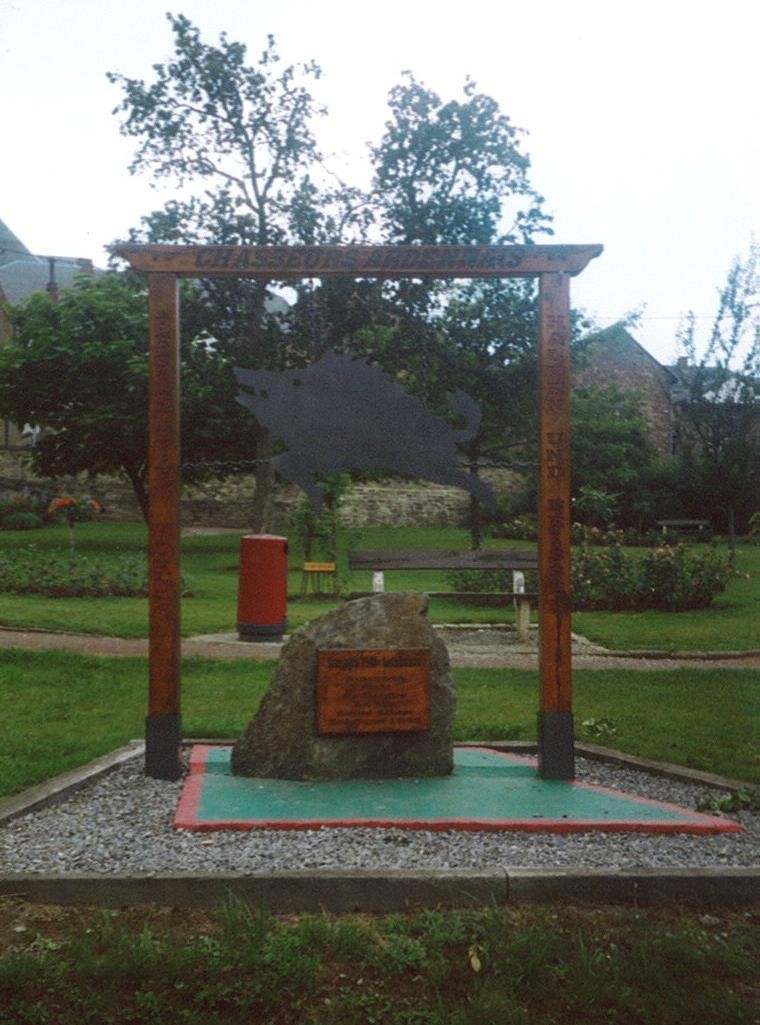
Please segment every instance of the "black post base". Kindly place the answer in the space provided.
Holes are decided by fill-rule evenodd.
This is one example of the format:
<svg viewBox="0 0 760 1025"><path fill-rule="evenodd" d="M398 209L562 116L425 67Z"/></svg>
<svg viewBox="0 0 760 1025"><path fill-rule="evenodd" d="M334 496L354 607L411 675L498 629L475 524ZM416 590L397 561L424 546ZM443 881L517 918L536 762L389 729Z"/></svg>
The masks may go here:
<svg viewBox="0 0 760 1025"><path fill-rule="evenodd" d="M574 751L574 729L572 712L538 712L538 743L539 777L549 780L573 780L575 776Z"/></svg>
<svg viewBox="0 0 760 1025"><path fill-rule="evenodd" d="M181 734L181 723L179 714L164 714L146 716L146 728L145 773L152 778L174 781L180 778L183 771L180 756Z"/></svg>
<svg viewBox="0 0 760 1025"><path fill-rule="evenodd" d="M245 622L238 622L237 626L239 641L253 642L280 641L287 631L287 617L281 623L273 624L264 624Z"/></svg>

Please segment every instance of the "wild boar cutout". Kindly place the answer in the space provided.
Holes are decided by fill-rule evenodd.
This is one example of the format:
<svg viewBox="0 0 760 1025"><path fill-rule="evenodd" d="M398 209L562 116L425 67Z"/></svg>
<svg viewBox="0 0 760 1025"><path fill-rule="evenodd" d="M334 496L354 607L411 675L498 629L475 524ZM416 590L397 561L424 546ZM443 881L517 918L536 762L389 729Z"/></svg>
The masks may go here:
<svg viewBox="0 0 760 1025"><path fill-rule="evenodd" d="M471 398L458 388L447 396L451 410L465 417L467 427L459 431L428 410L423 402L407 393L379 367L330 350L307 369L281 372L235 368L235 376L240 389L236 400L253 412L259 422L287 446L287 451L272 460L280 474L303 489L317 512L321 509L323 493L316 481L317 475L357 469L385 470L465 489L491 510L496 505L492 487L458 466L457 444L472 439L480 426L480 410Z"/></svg>

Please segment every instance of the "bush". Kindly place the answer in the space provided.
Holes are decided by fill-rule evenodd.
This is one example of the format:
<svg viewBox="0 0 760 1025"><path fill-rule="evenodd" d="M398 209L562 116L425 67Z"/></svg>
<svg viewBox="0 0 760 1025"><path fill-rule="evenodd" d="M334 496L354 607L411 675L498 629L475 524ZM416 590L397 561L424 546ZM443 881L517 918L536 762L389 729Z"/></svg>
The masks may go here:
<svg viewBox="0 0 760 1025"><path fill-rule="evenodd" d="M571 540L574 545L597 546L605 546L622 545L640 547L660 547L663 543L662 531L655 529L648 530L643 533L632 527L621 529L613 526L607 529L601 529L597 527L587 527L578 523L573 523L571 529Z"/></svg>
<svg viewBox="0 0 760 1025"><path fill-rule="evenodd" d="M21 512L34 513L44 518L47 503L46 499L39 495L31 494L15 494L13 497L0 500L0 521L1 523L8 514Z"/></svg>
<svg viewBox="0 0 760 1025"><path fill-rule="evenodd" d="M523 516L514 518L506 522L494 525L488 528L489 535L495 538L505 539L528 540L535 541L538 537L538 526L536 518L532 516Z"/></svg>
<svg viewBox="0 0 760 1025"><path fill-rule="evenodd" d="M726 587L734 572L730 558L720 555L714 548L690 554L684 546L664 546L640 556L629 555L618 543L597 551L574 549L572 561L573 609L580 610L629 611L638 610L682 611L707 607ZM454 590L468 592L512 592L511 572L495 570L456 570L447 573L447 581ZM534 573L526 576L526 591L537 591Z"/></svg>
<svg viewBox="0 0 760 1025"><path fill-rule="evenodd" d="M502 592L511 591L511 581L507 570L451 570L446 573L447 584L455 591L462 592Z"/></svg>
<svg viewBox="0 0 760 1025"><path fill-rule="evenodd" d="M578 610L607 610L612 611L653 609L665 611L681 611L707 607L726 587L734 572L731 560L719 554L715 549L690 554L680 545L675 547L665 546L639 557L628 555L618 545L600 552L581 550L574 553L572 568L573 607Z"/></svg>
<svg viewBox="0 0 760 1025"><path fill-rule="evenodd" d="M452 570L447 572L446 577L447 582L455 592L482 592L511 593L513 589L512 570L475 570ZM525 574L526 586L526 591L533 592L537 591L535 573L529 572Z"/></svg>
<svg viewBox="0 0 760 1025"><path fill-rule="evenodd" d="M108 560L94 560L66 553L36 550L32 545L22 550L0 553L0 591L21 594L39 594L48 597L113 596L146 596L148 592L148 574L147 559L143 556L129 556Z"/></svg>
<svg viewBox="0 0 760 1025"><path fill-rule="evenodd" d="M28 530L39 529L44 526L44 522L40 516L33 512L21 509L8 512L0 517L0 529L7 530Z"/></svg>
<svg viewBox="0 0 760 1025"><path fill-rule="evenodd" d="M48 506L46 515L51 522L64 521L72 525L77 522L84 522L94 519L98 514L103 512L103 508L99 501L92 499L80 499L65 495L54 498Z"/></svg>
<svg viewBox="0 0 760 1025"><path fill-rule="evenodd" d="M318 482L324 493L324 504L319 514L315 512L309 499L303 495L294 506L289 517L290 535L301 544L304 561L316 560L315 549L318 553L320 560L337 562L337 537L340 526L340 504L351 486L351 477L347 474L322 475Z"/></svg>

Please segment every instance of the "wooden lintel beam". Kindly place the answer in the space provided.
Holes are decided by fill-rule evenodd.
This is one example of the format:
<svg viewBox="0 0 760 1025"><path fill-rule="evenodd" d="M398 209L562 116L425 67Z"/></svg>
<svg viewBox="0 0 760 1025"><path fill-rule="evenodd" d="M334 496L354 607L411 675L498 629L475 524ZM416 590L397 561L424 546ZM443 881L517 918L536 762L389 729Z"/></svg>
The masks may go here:
<svg viewBox="0 0 760 1025"><path fill-rule="evenodd" d="M548 273L578 274L603 250L600 244L584 245L511 245L425 246L421 245L373 246L225 246L123 245L115 251L141 273L169 273L186 277L213 277L260 278L277 280L341 276L393 278L417 277L456 278L495 278L536 276Z"/></svg>

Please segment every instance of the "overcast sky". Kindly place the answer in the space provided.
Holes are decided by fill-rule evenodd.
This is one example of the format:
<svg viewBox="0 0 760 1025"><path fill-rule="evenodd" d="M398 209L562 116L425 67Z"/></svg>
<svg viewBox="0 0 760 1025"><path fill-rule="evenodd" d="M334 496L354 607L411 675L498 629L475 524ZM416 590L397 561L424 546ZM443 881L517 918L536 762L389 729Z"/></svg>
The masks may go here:
<svg viewBox="0 0 760 1025"><path fill-rule="evenodd" d="M528 134L523 144L532 161L532 179L555 218L555 243L604 243L605 251L572 285L572 300L605 325L642 305L646 311L635 336L658 358L668 363L676 353L674 338L680 317L691 308L708 326L717 293L735 256L745 254L760 225L760 90L757 84L759 0L636 0L467 0L387 0L375 5L339 0L121 0L0 0L0 83L2 99L2 155L0 159L0 217L34 253L89 257L104 265L103 245L121 236L166 197L126 171L134 143L120 136L114 110L121 92L105 80L107 70L151 80L151 65L171 57L172 35L164 12L183 13L200 27L205 41L216 43L220 32L247 44L254 60L272 32L285 62L315 59L325 71L318 93L331 112L317 128L323 147L354 163L357 181L365 164L366 143L379 141L387 111L386 96L406 68L444 99L459 98L467 74Z"/></svg>

